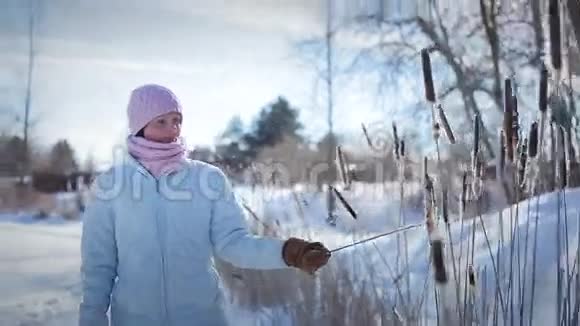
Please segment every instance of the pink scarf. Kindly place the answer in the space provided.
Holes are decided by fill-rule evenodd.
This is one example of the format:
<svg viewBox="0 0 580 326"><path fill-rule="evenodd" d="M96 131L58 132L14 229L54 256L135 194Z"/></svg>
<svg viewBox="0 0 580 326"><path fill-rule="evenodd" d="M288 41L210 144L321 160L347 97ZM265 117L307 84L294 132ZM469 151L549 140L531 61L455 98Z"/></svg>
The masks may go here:
<svg viewBox="0 0 580 326"><path fill-rule="evenodd" d="M186 147L183 138L179 138L178 141L170 143L163 143L151 141L144 138L131 135L127 139L128 152L138 161L156 178L158 178L164 174L168 174L176 171L186 163Z"/></svg>

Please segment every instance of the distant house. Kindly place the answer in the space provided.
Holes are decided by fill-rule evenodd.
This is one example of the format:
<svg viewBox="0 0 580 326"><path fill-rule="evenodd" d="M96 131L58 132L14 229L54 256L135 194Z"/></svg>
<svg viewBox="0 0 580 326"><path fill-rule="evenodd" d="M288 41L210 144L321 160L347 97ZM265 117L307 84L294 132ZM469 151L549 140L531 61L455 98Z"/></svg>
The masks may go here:
<svg viewBox="0 0 580 326"><path fill-rule="evenodd" d="M68 174L59 174L47 172L34 172L32 175L32 183L34 190L44 193L73 192L79 191L88 188L94 176L92 173L80 172L76 172Z"/></svg>

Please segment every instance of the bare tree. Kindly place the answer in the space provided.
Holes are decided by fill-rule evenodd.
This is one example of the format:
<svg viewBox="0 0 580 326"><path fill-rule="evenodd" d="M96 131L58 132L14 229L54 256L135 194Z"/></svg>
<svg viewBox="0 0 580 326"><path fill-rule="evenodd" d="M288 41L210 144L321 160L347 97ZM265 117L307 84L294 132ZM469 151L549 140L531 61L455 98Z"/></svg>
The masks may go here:
<svg viewBox="0 0 580 326"><path fill-rule="evenodd" d="M435 4L420 13L420 8L415 8L415 12L409 15L399 15L395 17L390 13L383 12L387 8L392 10L394 1L380 0L361 1L365 14L354 17L356 24L348 26L361 35L374 35L378 41L360 50L350 66L354 72L367 65L372 73L379 71L382 86L390 87L393 80L416 69L418 61L418 55L422 48L428 48L431 53L438 54L437 60L442 62L453 76L455 80L444 84L438 93L440 102L451 96L461 99L466 124L471 125L474 114L482 114L481 106L476 97L476 93L484 89L486 93L499 96L493 96L497 111L501 112L501 79L498 72L493 91L483 87L485 81L479 73L478 62L469 62L468 50L463 40L483 31L483 25L479 18L479 11L468 10L458 16L458 11L442 10ZM498 56L499 44L495 30L496 21L488 15L484 21L488 27L488 38L494 46L493 56ZM485 123L482 127L482 141L490 157L494 157L491 136ZM495 60L495 70L499 71L499 60ZM482 9L490 7L482 1ZM349 6L348 11L358 11L355 9ZM492 8L490 14L496 12L497 8ZM457 32L461 24L463 32ZM400 8L406 3L399 1Z"/></svg>
<svg viewBox="0 0 580 326"><path fill-rule="evenodd" d="M575 36L576 36L577 48L580 49L580 0L568 0L567 3L569 18L574 30Z"/></svg>
<svg viewBox="0 0 580 326"><path fill-rule="evenodd" d="M568 81L568 110L571 116L576 116L577 112L576 107L576 100L572 84L573 74L577 66L580 66L580 51L580 43L576 50L574 48L574 38L580 39L580 28L575 33L574 28L575 28L574 24L579 25L576 27L580 27L580 2L572 0L567 2L564 7L569 13L568 20L566 25L564 39L565 49L567 49L566 53L568 76L567 75ZM570 122L570 128L568 128L567 133L568 141L572 143L572 137L578 138L577 137L575 130ZM571 157L577 157L572 146L570 147L571 153L570 152ZM577 11L573 13L574 9Z"/></svg>
<svg viewBox="0 0 580 326"><path fill-rule="evenodd" d="M328 115L327 119L328 125L328 132L331 142L327 155L327 162L330 169L329 175L331 178L327 191L328 200L327 198L328 215L327 218L331 223L334 219L334 212L336 207L334 194L331 188L332 183L334 183L335 170L335 165L333 164L334 152L336 137L334 137L333 112L334 114L333 91L333 57L332 48L333 27L332 25L333 19L332 0L327 0L327 20L325 37L326 43L326 62L327 72L325 77L325 81L327 86L327 105Z"/></svg>
<svg viewBox="0 0 580 326"><path fill-rule="evenodd" d="M358 13L349 15L357 23L349 26L354 32L366 37L374 36L377 41L361 49L352 64L355 70L382 74L380 83L385 87L392 87L392 80L416 70L419 50L428 48L436 60L437 69L443 71L446 80L437 80L438 100L444 103L452 103L448 109L463 111L463 125L472 125L472 117L476 114L486 118L486 124L500 121L504 105L503 80L523 71L536 71L539 76L545 51L545 40L542 20L546 13L545 2L540 0L516 0L507 2L490 0L481 0L467 7L461 7L461 2L452 7L445 7L450 2L424 1L425 7L418 5L410 11L393 13L394 8L410 7L407 2L394 0L365 0L349 6L347 10ZM494 157L494 140L496 133L490 133L490 128L484 124L481 130L481 139L490 157ZM578 18L578 10L574 11L573 7L578 7L578 0L568 0L570 16ZM521 82L529 90L535 89L535 83L526 79ZM481 112L491 105L495 110L491 112ZM458 99L463 105L457 105Z"/></svg>
<svg viewBox="0 0 580 326"><path fill-rule="evenodd" d="M334 196L330 186L336 181L336 168L334 164L335 150L337 144L334 127L335 109L334 101L335 85L335 79L337 78L336 63L334 47L334 40L335 34L338 28L334 23L335 20L332 0L326 0L325 5L326 18L325 25L325 33L322 41L317 37L299 42L296 45L300 60L305 61L310 68L315 70L316 74L314 89L314 94L318 95L318 84L321 80L324 84L326 120L328 129L326 136L330 143L326 148L326 156L329 172L325 174L328 184L327 194L327 206L328 214L327 219L331 222L334 218L336 205Z"/></svg>
<svg viewBox="0 0 580 326"><path fill-rule="evenodd" d="M25 174L29 173L30 168L29 141L30 113L31 94L35 55L35 9L35 5L34 0L29 0L29 37L28 70L26 92L25 98L24 117L23 125L24 145L23 161L22 162L23 168L21 169L20 182L23 183Z"/></svg>

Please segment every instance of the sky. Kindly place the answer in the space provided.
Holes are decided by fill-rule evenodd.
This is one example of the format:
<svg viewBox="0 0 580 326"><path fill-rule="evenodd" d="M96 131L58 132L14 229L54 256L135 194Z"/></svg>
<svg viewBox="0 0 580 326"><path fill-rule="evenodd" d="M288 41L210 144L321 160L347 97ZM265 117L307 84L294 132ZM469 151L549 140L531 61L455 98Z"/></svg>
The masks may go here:
<svg viewBox="0 0 580 326"><path fill-rule="evenodd" d="M326 20L326 0L164 0L0 0L0 133L21 134L22 127L15 117L23 115L27 80L29 2L35 3L35 61L32 81L31 136L33 144L47 148L60 139L67 139L73 146L81 163L90 155L98 162L106 163L112 158L115 145L122 144L127 134L126 106L131 89L147 83L163 84L173 90L181 101L184 109L183 135L190 149L200 146L213 146L216 137L234 115L239 115L248 126L261 109L281 95L287 98L294 107L299 108L305 135L314 140L320 139L327 131L324 86L318 72L296 48L298 42L324 36ZM364 139L360 130L361 123L374 125L380 138L390 134L390 125L395 120L403 130L422 133L429 140L429 118L415 116L418 94L422 94L421 75L417 71L412 74L418 78L398 84L378 98L376 92L377 84L366 78L349 76L349 82L336 82L334 92L335 114L335 132L355 138L354 142L364 146ZM371 41L359 36L341 34L334 42L343 49L357 49ZM332 1L344 7L335 10L347 16L353 12L351 6L362 1Z"/></svg>
<svg viewBox="0 0 580 326"><path fill-rule="evenodd" d="M81 163L89 153L99 162L111 159L113 146L124 142L127 123L125 109L131 89L146 83L158 83L173 89L184 106L183 132L189 147L211 145L233 115L240 115L247 125L262 107L283 94L299 111L306 128L304 132L314 138L321 137L326 130L326 112L320 101L316 73L296 51L296 43L302 40L323 35L325 27L324 1L300 0L293 1L237 0L200 1L176 0L157 1L149 0L35 0L35 62L32 83L31 117L33 122L31 137L36 144L47 146L63 138L69 139ZM19 132L21 128L14 123L14 116L23 114L27 79L29 6L27 0L0 0L0 131ZM337 130L353 130L360 127L360 122L376 119L382 115L374 107L376 102L367 94L351 89L336 94Z"/></svg>

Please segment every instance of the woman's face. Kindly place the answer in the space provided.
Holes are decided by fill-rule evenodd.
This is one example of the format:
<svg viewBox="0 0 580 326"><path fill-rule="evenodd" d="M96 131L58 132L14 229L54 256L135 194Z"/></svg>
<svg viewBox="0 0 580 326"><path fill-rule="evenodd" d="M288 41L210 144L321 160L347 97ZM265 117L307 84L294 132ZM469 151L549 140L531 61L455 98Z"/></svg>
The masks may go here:
<svg viewBox="0 0 580 326"><path fill-rule="evenodd" d="M148 140L157 142L168 143L176 141L180 135L182 120L182 114L175 112L171 112L157 117L148 123L144 129L144 137Z"/></svg>

